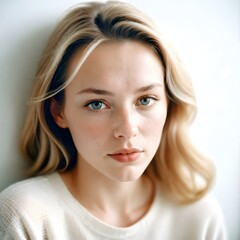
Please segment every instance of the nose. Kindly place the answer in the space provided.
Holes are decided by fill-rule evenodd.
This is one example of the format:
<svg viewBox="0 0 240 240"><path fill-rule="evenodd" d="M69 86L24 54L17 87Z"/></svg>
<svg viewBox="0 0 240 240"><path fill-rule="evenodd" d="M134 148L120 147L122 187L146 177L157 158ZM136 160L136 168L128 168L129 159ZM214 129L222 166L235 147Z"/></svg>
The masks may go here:
<svg viewBox="0 0 240 240"><path fill-rule="evenodd" d="M133 137L137 136L138 132L138 128L137 124L136 113L128 109L125 109L120 112L116 113L116 115L114 121L114 137L118 139L122 139L127 140L131 139Z"/></svg>

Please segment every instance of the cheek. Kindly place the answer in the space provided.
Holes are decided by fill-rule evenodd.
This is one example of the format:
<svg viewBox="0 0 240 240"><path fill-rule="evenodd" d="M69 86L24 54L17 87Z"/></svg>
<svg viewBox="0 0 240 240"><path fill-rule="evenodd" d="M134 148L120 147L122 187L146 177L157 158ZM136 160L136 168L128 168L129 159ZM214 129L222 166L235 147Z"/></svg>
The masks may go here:
<svg viewBox="0 0 240 240"><path fill-rule="evenodd" d="M94 121L80 120L82 121L78 121L78 123L73 125L70 128L70 130L74 139L78 141L78 143L83 143L81 144L90 143L97 143L101 141L103 141L102 140L106 134L106 126L101 123Z"/></svg>
<svg viewBox="0 0 240 240"><path fill-rule="evenodd" d="M161 111L156 113L147 119L146 118L142 126L142 127L147 135L152 138L157 138L161 137L161 135L166 119L166 111Z"/></svg>
<svg viewBox="0 0 240 240"><path fill-rule="evenodd" d="M158 128L158 129L163 127L165 123L167 114L167 108L162 106L158 107L160 108L156 108L153 112L152 111L148 117L148 119L146 119L149 123L150 127L157 128Z"/></svg>
<svg viewBox="0 0 240 240"><path fill-rule="evenodd" d="M98 140L103 138L104 136L104 132L106 135L106 128L103 124L95 123L92 124L88 122L85 126L86 126L85 128L85 132L86 134L84 135L88 135L88 137L93 139L94 140Z"/></svg>

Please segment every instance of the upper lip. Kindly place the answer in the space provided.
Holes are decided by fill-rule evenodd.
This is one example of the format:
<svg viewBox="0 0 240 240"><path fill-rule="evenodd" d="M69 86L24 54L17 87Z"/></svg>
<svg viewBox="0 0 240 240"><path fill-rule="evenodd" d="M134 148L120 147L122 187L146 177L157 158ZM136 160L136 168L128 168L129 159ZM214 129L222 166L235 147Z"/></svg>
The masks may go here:
<svg viewBox="0 0 240 240"><path fill-rule="evenodd" d="M123 148L125 149L121 149L115 152L108 154L109 155L114 155L125 154L138 153L143 152L143 150L136 148Z"/></svg>

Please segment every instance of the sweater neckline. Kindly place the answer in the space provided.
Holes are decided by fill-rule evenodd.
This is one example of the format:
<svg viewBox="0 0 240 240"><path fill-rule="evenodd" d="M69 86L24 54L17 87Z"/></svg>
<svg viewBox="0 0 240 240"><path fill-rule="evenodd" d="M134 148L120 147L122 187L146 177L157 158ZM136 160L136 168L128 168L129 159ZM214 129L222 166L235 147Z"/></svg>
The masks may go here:
<svg viewBox="0 0 240 240"><path fill-rule="evenodd" d="M155 187L155 195L151 205L146 214L138 221L132 225L127 227L116 227L106 223L102 221L89 212L71 193L61 178L59 173L55 172L48 177L53 182L57 192L64 203L71 211L75 216L77 218L84 224L86 228L90 229L98 235L109 238L122 239L133 236L139 232L139 230L146 228L154 223L154 219L156 219L155 215L159 212L160 202L160 191L158 187Z"/></svg>

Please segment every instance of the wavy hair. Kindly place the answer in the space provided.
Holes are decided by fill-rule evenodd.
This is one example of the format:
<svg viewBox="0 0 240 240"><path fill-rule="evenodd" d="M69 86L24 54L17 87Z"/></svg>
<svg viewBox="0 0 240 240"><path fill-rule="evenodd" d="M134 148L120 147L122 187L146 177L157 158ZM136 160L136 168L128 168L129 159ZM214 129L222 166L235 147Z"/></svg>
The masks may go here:
<svg viewBox="0 0 240 240"><path fill-rule="evenodd" d="M116 1L107 1L106 3L94 2L79 4L70 9L55 28L44 51L37 70L31 98L20 142L21 150L24 156L31 161L30 174L43 174L58 171L66 171L75 166L77 152L68 129L63 129L57 126L50 113L50 101L54 98L60 105L64 104L64 89L72 80L90 53L101 43L107 41L119 41L132 40L139 41L152 47L161 60L164 71L165 85L169 103L167 117L160 145L153 159L145 173L157 179L165 189L176 197L185 202L194 201L202 197L208 190L211 185L213 177L213 165L195 149L188 135L188 128L196 113L196 106L194 93L191 81L181 62L173 51L168 45L151 19L131 5ZM81 47L85 49L81 59L72 73L68 77L67 70L68 64L74 52Z"/></svg>

